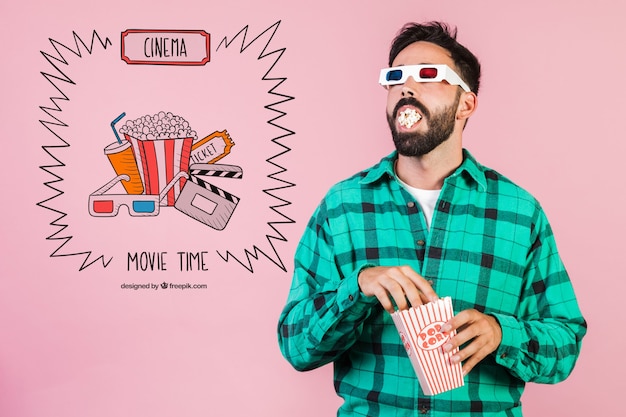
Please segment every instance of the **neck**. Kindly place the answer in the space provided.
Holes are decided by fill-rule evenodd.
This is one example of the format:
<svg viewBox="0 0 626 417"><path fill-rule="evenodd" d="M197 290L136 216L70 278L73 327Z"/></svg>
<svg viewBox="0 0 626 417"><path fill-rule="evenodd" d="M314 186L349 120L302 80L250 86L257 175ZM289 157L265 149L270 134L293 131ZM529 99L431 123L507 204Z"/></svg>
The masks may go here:
<svg viewBox="0 0 626 417"><path fill-rule="evenodd" d="M396 172L400 179L407 184L415 188L427 190L434 190L442 188L444 180L461 165L463 158L462 148L460 146L453 149L445 149L449 143L443 143L436 149L425 155L414 157L399 155L396 167Z"/></svg>

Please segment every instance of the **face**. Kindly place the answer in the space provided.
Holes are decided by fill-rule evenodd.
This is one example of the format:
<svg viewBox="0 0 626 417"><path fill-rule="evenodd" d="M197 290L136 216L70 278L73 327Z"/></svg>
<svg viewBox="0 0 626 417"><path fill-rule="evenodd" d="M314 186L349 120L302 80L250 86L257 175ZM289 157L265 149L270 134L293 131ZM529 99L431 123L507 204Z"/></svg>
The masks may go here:
<svg viewBox="0 0 626 417"><path fill-rule="evenodd" d="M401 155L410 156L421 156L427 154L451 137L457 125L457 115L462 91L460 87L451 85L446 82L419 83L410 76L405 84L388 86L387 118L396 148ZM455 69L454 63L447 50L431 43L425 42L416 42L403 49L394 60L392 66L423 64L445 64ZM410 123L402 123L403 119L409 118Z"/></svg>

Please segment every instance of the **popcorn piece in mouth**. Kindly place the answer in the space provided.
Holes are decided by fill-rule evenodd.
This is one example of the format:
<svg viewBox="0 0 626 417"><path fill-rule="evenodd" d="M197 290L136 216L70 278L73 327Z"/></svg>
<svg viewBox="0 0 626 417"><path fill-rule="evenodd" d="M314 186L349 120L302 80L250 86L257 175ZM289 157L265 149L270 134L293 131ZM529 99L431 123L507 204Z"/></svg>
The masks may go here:
<svg viewBox="0 0 626 417"><path fill-rule="evenodd" d="M398 119L398 123L402 126L407 128L411 128L415 124L420 121L422 117L415 109L409 108L399 113Z"/></svg>

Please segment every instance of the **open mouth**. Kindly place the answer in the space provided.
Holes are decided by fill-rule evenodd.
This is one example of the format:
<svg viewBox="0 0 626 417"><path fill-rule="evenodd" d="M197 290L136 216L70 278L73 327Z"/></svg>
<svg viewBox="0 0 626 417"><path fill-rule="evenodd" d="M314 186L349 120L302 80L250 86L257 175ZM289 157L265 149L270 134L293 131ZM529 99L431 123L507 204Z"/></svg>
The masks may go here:
<svg viewBox="0 0 626 417"><path fill-rule="evenodd" d="M422 119L422 115L417 112L414 108L409 107L398 113L397 121L399 125L405 128L409 129L417 123Z"/></svg>

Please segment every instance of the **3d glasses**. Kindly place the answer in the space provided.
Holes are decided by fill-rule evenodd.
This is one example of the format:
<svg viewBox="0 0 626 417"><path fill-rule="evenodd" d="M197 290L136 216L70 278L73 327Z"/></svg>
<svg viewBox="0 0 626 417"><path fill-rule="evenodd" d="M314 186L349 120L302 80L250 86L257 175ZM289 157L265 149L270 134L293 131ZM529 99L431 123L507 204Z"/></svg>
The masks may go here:
<svg viewBox="0 0 626 417"><path fill-rule="evenodd" d="M96 217L113 217L118 214L120 206L126 206L130 215L134 217L157 216L160 211L160 201L166 196L168 192L180 179L189 177L187 173L181 171L173 178L159 194L105 194L108 190L121 181L129 181L130 177L125 174L119 175L97 190L89 196L89 215Z"/></svg>
<svg viewBox="0 0 626 417"><path fill-rule="evenodd" d="M457 85L467 92L472 92L467 85L451 68L446 65L407 65L382 69L380 73L379 83L384 86L391 86L405 83L411 75L416 82L440 82L444 80L453 85Z"/></svg>

